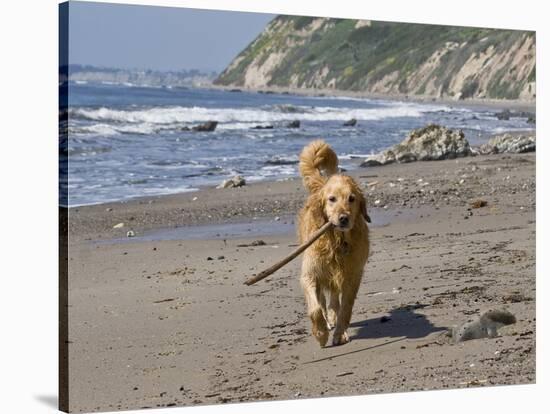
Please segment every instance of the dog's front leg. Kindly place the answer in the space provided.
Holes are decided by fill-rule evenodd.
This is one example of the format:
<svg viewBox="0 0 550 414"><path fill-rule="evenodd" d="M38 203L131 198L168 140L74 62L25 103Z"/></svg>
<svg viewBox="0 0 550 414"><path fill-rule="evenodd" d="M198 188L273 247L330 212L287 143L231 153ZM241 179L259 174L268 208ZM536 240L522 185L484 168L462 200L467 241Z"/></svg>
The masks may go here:
<svg viewBox="0 0 550 414"><path fill-rule="evenodd" d="M308 314L312 322L312 331L313 335L317 340L321 346L325 346L328 340L329 332L329 328L324 314L319 295L322 292L312 274L304 273L301 278L301 283L305 296Z"/></svg>
<svg viewBox="0 0 550 414"><path fill-rule="evenodd" d="M340 297L339 292L335 289L331 289L330 294L330 298L328 308L327 319L329 326L333 327L335 326L340 307Z"/></svg>
<svg viewBox="0 0 550 414"><path fill-rule="evenodd" d="M333 336L333 345L341 345L350 341L349 337L347 333L347 329L349 326L355 299L359 288L359 282L353 281L351 280L344 284L342 291L342 297L339 311L337 315L335 328Z"/></svg>

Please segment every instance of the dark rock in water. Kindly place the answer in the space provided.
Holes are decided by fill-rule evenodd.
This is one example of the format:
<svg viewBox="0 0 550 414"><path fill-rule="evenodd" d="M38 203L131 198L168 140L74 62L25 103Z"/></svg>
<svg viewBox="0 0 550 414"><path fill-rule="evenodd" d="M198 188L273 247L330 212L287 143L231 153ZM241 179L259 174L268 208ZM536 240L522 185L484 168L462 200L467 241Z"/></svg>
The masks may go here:
<svg viewBox="0 0 550 414"><path fill-rule="evenodd" d="M195 126L191 129L194 131L201 132L211 132L215 130L217 126L218 122L216 121L208 121L208 122Z"/></svg>
<svg viewBox="0 0 550 414"><path fill-rule="evenodd" d="M527 123L532 124L536 124L536 116L534 115L530 115L527 120Z"/></svg>
<svg viewBox="0 0 550 414"><path fill-rule="evenodd" d="M242 92L242 90L237 88L233 89L230 89L229 92L238 93L238 92Z"/></svg>
<svg viewBox="0 0 550 414"><path fill-rule="evenodd" d="M299 163L298 157L294 158L290 158L278 157L277 156L265 161L266 166L267 165L294 165Z"/></svg>
<svg viewBox="0 0 550 414"><path fill-rule="evenodd" d="M266 126L261 125L257 125L251 128L253 129L257 129L261 130L266 129L272 129L274 128L273 125L264 125Z"/></svg>
<svg viewBox="0 0 550 414"><path fill-rule="evenodd" d="M530 122L535 123L535 120L536 114L531 112L523 111L511 111L507 109L495 114L496 118L500 120L508 120L511 118L528 118L527 122L532 123Z"/></svg>
<svg viewBox="0 0 550 414"><path fill-rule="evenodd" d="M432 124L420 129L413 130L405 140L398 144L378 154L368 157L360 166L374 166L383 165L395 162L402 163L417 161L452 159L467 156L472 154L470 146L461 130L451 130L435 124Z"/></svg>
<svg viewBox="0 0 550 414"><path fill-rule="evenodd" d="M358 121L354 118L353 118L349 120L345 122L344 122L343 126L352 126L350 127L356 126L357 122Z"/></svg>
<svg viewBox="0 0 550 414"><path fill-rule="evenodd" d="M536 151L536 135L512 135L507 133L505 134L496 136L490 139L488 143L476 148L475 151L483 155L503 153L523 153Z"/></svg>
<svg viewBox="0 0 550 414"><path fill-rule="evenodd" d="M521 111L517 112L513 112L511 113L511 117L529 118L532 117L534 118L536 115L535 113L524 111Z"/></svg>
<svg viewBox="0 0 550 414"><path fill-rule="evenodd" d="M503 111L495 114L495 116L500 120L509 120L512 114L511 113L509 110L505 110Z"/></svg>
<svg viewBox="0 0 550 414"><path fill-rule="evenodd" d="M285 126L288 128L300 128L300 121L298 120L294 120L290 122Z"/></svg>

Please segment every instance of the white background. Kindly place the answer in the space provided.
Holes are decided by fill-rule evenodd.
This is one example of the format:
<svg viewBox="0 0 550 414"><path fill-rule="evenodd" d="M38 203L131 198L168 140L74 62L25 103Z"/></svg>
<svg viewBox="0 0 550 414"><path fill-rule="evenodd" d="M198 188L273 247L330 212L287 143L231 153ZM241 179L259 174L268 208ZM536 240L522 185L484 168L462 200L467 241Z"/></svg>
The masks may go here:
<svg viewBox="0 0 550 414"><path fill-rule="evenodd" d="M1 1L0 26L0 103L1 107L0 150L1 159L0 240L0 304L1 326L0 404L2 413L28 413L53 412L57 393L57 64L57 0ZM484 411L502 413L540 412L548 400L548 358L544 352L549 351L547 330L548 296L548 217L545 213L550 206L544 194L548 189L548 133L550 57L549 13L544 6L546 1L417 0L355 1L347 0L325 1L287 0L218 0L158 1L125 1L131 3L323 16L537 30L537 130L538 134L537 171L537 250L537 385L499 387L295 401L290 402L258 403L145 411L149 413L255 413L261 410L265 413L308 411L319 413L350 412L372 412L475 413Z"/></svg>

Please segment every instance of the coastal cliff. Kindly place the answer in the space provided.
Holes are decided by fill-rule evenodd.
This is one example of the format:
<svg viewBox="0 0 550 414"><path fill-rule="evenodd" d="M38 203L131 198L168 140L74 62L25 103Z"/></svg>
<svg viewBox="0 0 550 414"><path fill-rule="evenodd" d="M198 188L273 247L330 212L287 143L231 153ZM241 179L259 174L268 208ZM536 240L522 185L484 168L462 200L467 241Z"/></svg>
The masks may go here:
<svg viewBox="0 0 550 414"><path fill-rule="evenodd" d="M343 19L290 16L278 16L271 21L257 38L236 57L213 83L222 86L256 89L273 88L342 90L384 95L405 95L452 99L517 99L531 101L536 99L535 32L508 30L398 23Z"/></svg>

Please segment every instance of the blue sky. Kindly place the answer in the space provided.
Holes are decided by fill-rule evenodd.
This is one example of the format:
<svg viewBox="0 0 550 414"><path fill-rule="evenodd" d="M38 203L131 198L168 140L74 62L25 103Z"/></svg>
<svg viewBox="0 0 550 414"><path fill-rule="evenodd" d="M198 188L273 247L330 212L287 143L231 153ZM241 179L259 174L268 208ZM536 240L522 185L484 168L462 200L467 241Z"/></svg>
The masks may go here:
<svg viewBox="0 0 550 414"><path fill-rule="evenodd" d="M191 9L81 2L70 1L70 33L69 37L70 63L85 64L108 67L165 70L192 69L222 71L229 62L257 36L274 15L266 14Z"/></svg>

